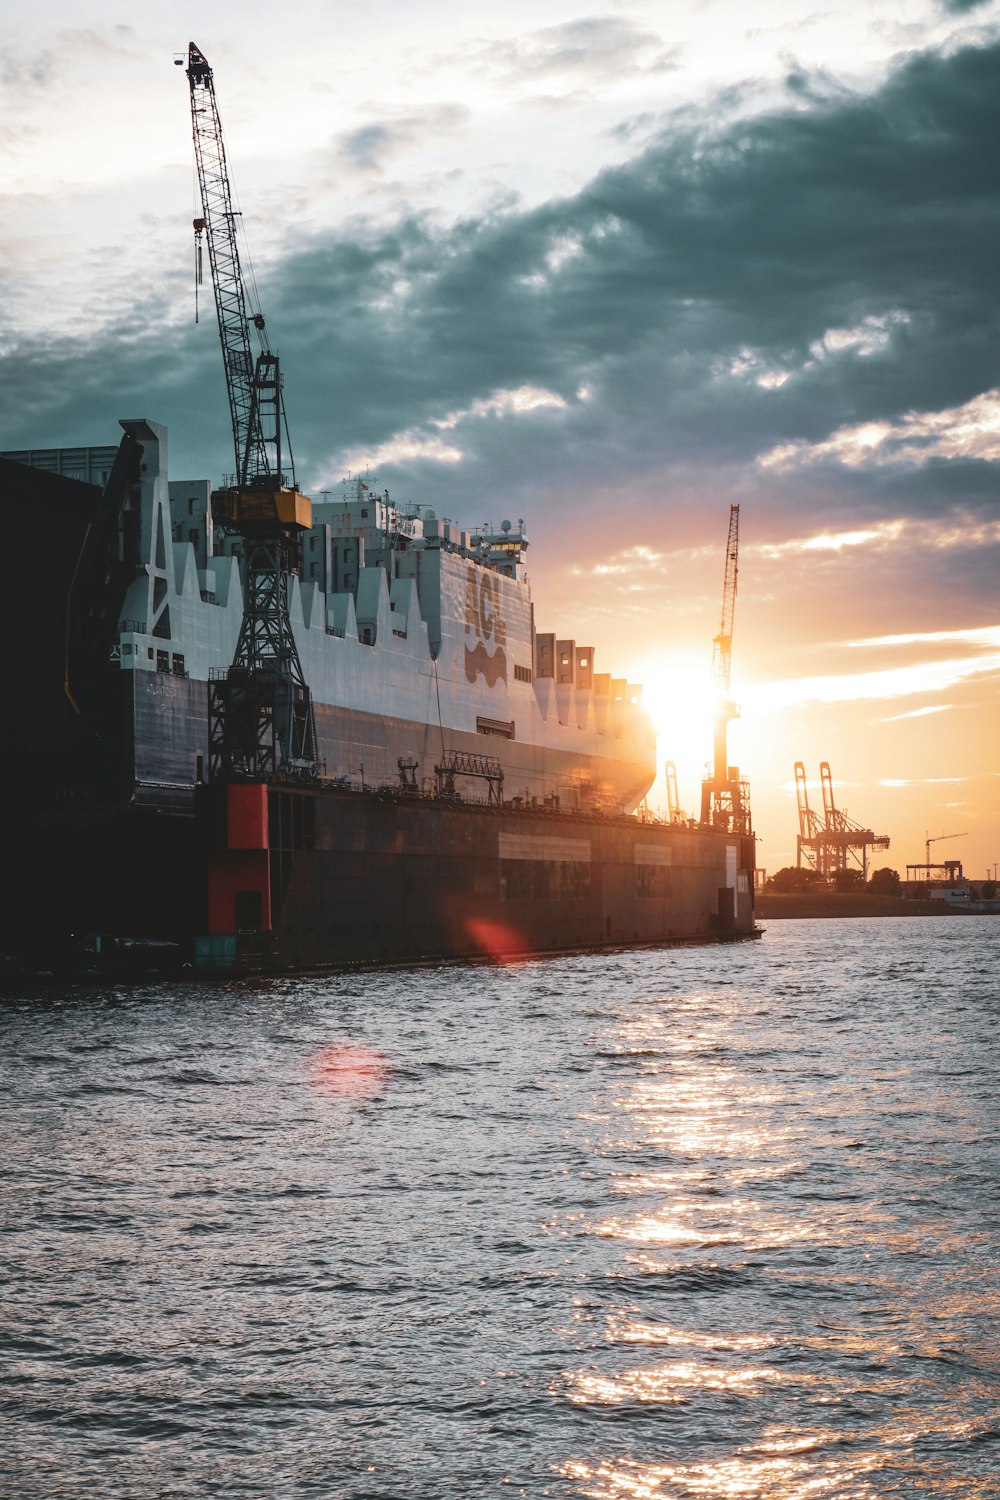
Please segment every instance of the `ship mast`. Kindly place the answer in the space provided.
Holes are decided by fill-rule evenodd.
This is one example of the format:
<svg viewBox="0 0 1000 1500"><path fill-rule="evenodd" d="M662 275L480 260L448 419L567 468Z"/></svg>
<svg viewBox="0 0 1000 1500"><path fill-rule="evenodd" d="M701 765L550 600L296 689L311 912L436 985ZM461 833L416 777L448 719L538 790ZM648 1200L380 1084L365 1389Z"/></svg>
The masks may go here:
<svg viewBox="0 0 1000 1500"><path fill-rule="evenodd" d="M193 220L197 246L207 242L230 410L236 468L234 485L212 493L212 519L243 538L244 612L236 653L225 679L210 684L209 739L211 775L229 779L260 780L280 774L313 777L318 772L314 712L291 627L288 607L289 583L299 567L302 535L311 525L311 502L282 471L282 434L290 457L279 360L269 347L262 313L249 304L237 243L236 220L212 71L202 52L190 42L187 57L194 148L203 216ZM251 324L262 347L255 359L251 347Z"/></svg>

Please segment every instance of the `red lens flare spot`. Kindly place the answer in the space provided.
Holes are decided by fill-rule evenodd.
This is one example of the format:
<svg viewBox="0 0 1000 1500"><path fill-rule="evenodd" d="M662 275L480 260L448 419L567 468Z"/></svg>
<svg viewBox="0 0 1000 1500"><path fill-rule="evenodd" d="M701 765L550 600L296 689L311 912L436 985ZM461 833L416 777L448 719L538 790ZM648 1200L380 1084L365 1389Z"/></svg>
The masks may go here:
<svg viewBox="0 0 1000 1500"><path fill-rule="evenodd" d="M466 923L466 929L469 937L480 951L494 962L500 963L524 954L527 946L521 933L515 928L501 922L485 919L469 918Z"/></svg>
<svg viewBox="0 0 1000 1500"><path fill-rule="evenodd" d="M367 1098L381 1091L389 1075L389 1066L384 1055L375 1049L361 1043L331 1043L321 1048L309 1061L309 1071L314 1083L332 1093L348 1098Z"/></svg>

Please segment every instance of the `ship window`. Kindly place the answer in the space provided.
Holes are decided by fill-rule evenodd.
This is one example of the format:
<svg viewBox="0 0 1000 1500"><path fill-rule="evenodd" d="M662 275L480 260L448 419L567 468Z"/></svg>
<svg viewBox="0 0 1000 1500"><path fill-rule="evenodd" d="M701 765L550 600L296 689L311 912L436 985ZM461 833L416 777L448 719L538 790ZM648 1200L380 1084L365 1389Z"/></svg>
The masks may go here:
<svg viewBox="0 0 1000 1500"><path fill-rule="evenodd" d="M175 675L185 676L185 657L181 654L175 654L173 657L173 671Z"/></svg>
<svg viewBox="0 0 1000 1500"><path fill-rule="evenodd" d="M477 716L476 724L478 733L484 735L490 735L513 739L515 735L515 721L503 721L482 716Z"/></svg>
<svg viewBox="0 0 1000 1500"><path fill-rule="evenodd" d="M367 508L362 508L360 513L362 518L367 519L369 515L369 512Z"/></svg>
<svg viewBox="0 0 1000 1500"><path fill-rule="evenodd" d="M157 650L156 655L156 663L157 671L162 672L168 672L170 669L169 652L162 650Z"/></svg>
<svg viewBox="0 0 1000 1500"><path fill-rule="evenodd" d="M523 666L515 665L514 670L515 680L530 683L532 680L532 674L531 669Z"/></svg>

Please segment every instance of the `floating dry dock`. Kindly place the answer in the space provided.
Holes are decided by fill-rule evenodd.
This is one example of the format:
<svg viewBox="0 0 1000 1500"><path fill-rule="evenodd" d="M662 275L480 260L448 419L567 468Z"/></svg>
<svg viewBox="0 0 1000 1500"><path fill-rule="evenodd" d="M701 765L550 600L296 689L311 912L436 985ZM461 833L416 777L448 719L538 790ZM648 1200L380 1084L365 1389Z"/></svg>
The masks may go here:
<svg viewBox="0 0 1000 1500"><path fill-rule="evenodd" d="M315 713L317 774L301 781L286 773L263 782L211 778L210 690L231 668L243 620L243 539L215 525L210 482L168 479L166 429L138 418L124 421L118 446L21 451L0 457L0 496L19 566L1 600L10 648L1 667L8 713L0 745L0 820L16 888L3 911L2 950L38 951L84 929L178 942L204 965L301 966L753 936L753 835L703 823L672 825L635 816L656 772L655 737L636 683L596 669L595 651L560 632L538 632L523 563L529 541L522 521L468 531L422 507L399 510L372 480L356 480L314 505L289 588L288 616Z"/></svg>

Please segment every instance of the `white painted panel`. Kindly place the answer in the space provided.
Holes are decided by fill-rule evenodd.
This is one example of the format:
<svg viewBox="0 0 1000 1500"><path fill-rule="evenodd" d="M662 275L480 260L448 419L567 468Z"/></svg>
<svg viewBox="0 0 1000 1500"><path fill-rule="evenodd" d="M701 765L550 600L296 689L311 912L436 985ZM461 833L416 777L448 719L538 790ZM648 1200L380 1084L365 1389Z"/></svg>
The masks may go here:
<svg viewBox="0 0 1000 1500"><path fill-rule="evenodd" d="M541 837L536 835L499 833L499 855L500 859L560 862L591 862L591 843L590 839L562 838L553 836Z"/></svg>
<svg viewBox="0 0 1000 1500"><path fill-rule="evenodd" d="M635 861L636 865L657 866L667 866L672 865L673 850L667 846L648 844L635 844Z"/></svg>

